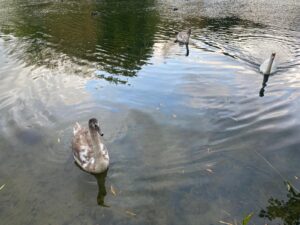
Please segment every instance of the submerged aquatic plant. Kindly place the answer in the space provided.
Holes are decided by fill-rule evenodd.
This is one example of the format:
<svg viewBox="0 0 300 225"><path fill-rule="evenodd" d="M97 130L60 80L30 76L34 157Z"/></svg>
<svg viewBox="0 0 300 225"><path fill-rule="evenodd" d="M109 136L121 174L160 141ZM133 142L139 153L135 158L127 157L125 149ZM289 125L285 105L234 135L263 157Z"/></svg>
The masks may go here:
<svg viewBox="0 0 300 225"><path fill-rule="evenodd" d="M234 220L234 223L227 222L220 220L219 223L227 225L235 225L233 224L238 225L236 224L241 225L247 225L250 221L252 217L254 214L252 211L251 213L244 217L241 223L239 221L238 224L236 220Z"/></svg>
<svg viewBox="0 0 300 225"><path fill-rule="evenodd" d="M254 213L253 212L249 214L243 219L242 224L243 225L247 225L251 219Z"/></svg>

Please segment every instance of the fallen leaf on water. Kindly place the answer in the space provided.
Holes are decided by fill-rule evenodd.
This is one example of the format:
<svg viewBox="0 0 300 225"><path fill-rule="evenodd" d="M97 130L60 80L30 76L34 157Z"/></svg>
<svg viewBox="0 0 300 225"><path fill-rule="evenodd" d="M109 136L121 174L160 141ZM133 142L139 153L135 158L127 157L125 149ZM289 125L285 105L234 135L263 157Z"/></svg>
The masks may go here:
<svg viewBox="0 0 300 225"><path fill-rule="evenodd" d="M295 178L296 179L298 180L298 177L296 175Z"/></svg>
<svg viewBox="0 0 300 225"><path fill-rule="evenodd" d="M111 185L111 188L110 189L112 194L115 196L117 195L116 192L115 188Z"/></svg>
<svg viewBox="0 0 300 225"><path fill-rule="evenodd" d="M210 169L208 168L205 170L209 172L209 173L213 173L214 172Z"/></svg>
<svg viewBox="0 0 300 225"><path fill-rule="evenodd" d="M225 222L220 220L219 223L225 224L228 225L234 225L231 223Z"/></svg>
<svg viewBox="0 0 300 225"><path fill-rule="evenodd" d="M5 186L5 184L3 184L0 188L0 192Z"/></svg>
<svg viewBox="0 0 300 225"><path fill-rule="evenodd" d="M124 211L129 215L131 216L135 216L138 215L128 210Z"/></svg>

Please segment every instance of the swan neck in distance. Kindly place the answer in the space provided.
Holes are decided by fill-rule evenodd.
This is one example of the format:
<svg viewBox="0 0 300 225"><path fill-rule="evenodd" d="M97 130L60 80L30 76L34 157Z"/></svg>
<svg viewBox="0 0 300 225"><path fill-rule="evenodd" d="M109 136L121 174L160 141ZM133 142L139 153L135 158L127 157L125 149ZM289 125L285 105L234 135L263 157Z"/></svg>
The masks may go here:
<svg viewBox="0 0 300 225"><path fill-rule="evenodd" d="M271 55L267 68L265 75L270 75L273 62L275 57L272 55Z"/></svg>

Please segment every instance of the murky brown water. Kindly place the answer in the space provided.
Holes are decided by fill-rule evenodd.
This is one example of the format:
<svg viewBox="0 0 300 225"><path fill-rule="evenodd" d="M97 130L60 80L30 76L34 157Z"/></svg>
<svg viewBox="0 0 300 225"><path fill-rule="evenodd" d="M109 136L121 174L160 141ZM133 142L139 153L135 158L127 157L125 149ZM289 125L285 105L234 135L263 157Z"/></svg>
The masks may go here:
<svg viewBox="0 0 300 225"><path fill-rule="evenodd" d="M0 0L0 186L6 184L0 192L0 222L6 225L73 224L198 224L202 225L239 222L251 212L255 212L251 222L258 224L276 224L280 219L271 222L259 217L260 210L267 208L270 197L286 201L287 188L282 181L287 180L300 190L299 176L300 90L300 2L292 0L280 1L255 0L251 1L203 0L175 1L130 0L76 1ZM70 147L73 124L77 121L85 124L90 117L96 117L100 120L111 159L111 166L106 176L95 177L80 170L74 165ZM258 67L272 52L276 52L278 72L270 76L263 97L258 96L262 87L263 77L258 71ZM185 56L185 47L174 44L175 32L192 28L189 57ZM286 212L292 215L284 224L293 224L300 219L292 216L300 209L289 205Z"/></svg>

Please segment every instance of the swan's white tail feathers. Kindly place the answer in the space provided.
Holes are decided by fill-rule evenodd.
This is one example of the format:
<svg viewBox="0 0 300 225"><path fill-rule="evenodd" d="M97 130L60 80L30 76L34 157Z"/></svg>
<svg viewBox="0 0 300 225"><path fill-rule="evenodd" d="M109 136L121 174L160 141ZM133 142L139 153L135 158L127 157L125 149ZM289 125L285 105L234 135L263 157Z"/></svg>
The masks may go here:
<svg viewBox="0 0 300 225"><path fill-rule="evenodd" d="M76 135L81 128L81 126L77 121L75 125L73 128L73 134Z"/></svg>

